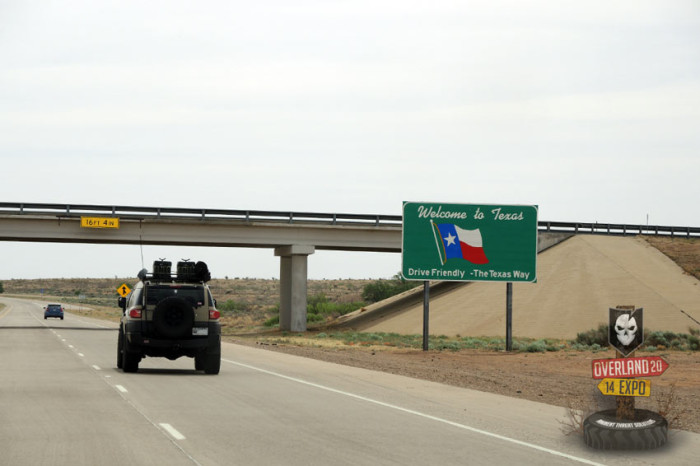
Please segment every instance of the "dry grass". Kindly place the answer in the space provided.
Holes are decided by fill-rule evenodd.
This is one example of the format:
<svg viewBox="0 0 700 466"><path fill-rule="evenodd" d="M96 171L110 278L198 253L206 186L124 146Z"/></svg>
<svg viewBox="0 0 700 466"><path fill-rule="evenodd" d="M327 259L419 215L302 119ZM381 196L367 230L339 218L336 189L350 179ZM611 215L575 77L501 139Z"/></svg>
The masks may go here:
<svg viewBox="0 0 700 466"><path fill-rule="evenodd" d="M590 399L576 398L570 398L572 397L566 399L566 411L567 415L564 420L559 420L561 432L565 435L583 435L584 431L583 424L586 418L597 411Z"/></svg>
<svg viewBox="0 0 700 466"><path fill-rule="evenodd" d="M91 317L100 314L110 320L118 321L119 311L117 304L117 288L124 284L132 288L138 280L131 278L115 278L98 279L78 278L48 279L15 279L2 281L6 295L13 295L47 301L54 301L83 307L77 313ZM228 335L261 331L266 329L262 324L278 312L280 290L279 280L269 279L235 278L231 279L214 279L209 282L213 295L220 304L230 300L235 301L244 310L240 312L224 312L222 318L223 332ZM348 303L360 301L364 286L374 280L310 280L307 285L309 296L324 294L332 303Z"/></svg>
<svg viewBox="0 0 700 466"><path fill-rule="evenodd" d="M76 298L83 294L86 300L93 299L113 300L115 304L118 297L117 288L124 283L131 287L137 282L137 278L71 278L49 279L19 279L3 280L5 294L42 295ZM231 299L245 304L252 309L273 307L279 303L279 280L246 278L244 279L212 279L209 284L216 299L221 302ZM360 301L363 287L374 280L308 280L308 292L310 296L323 293L332 301L340 303Z"/></svg>
<svg viewBox="0 0 700 466"><path fill-rule="evenodd" d="M667 387L660 386L655 388L653 401L655 406L652 410L657 412L667 420L669 428L678 429L684 429L688 428L687 420L689 412L681 406L676 385L677 384L673 383Z"/></svg>
<svg viewBox="0 0 700 466"><path fill-rule="evenodd" d="M658 249L681 267L687 273L699 279L700 279L700 238L685 238L654 236L644 236L643 238L650 244Z"/></svg>

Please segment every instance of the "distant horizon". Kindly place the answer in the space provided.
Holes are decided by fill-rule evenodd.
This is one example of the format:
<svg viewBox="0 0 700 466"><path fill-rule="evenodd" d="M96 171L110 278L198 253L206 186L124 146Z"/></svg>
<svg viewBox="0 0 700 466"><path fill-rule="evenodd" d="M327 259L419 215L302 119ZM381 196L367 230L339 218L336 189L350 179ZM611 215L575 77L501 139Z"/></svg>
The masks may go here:
<svg viewBox="0 0 700 466"><path fill-rule="evenodd" d="M20 278L0 279L0 282L15 281L30 281L53 280L118 280L116 281L129 280L137 281L139 280L136 276L132 279L129 277L116 277L112 278L108 277L42 277L38 278ZM392 276L387 278L308 278L309 281L359 281L382 280L393 280ZM222 280L252 280L279 281L281 279L274 277L266 278L260 277L214 277L209 281ZM423 281L412 280L418 282L416 283Z"/></svg>

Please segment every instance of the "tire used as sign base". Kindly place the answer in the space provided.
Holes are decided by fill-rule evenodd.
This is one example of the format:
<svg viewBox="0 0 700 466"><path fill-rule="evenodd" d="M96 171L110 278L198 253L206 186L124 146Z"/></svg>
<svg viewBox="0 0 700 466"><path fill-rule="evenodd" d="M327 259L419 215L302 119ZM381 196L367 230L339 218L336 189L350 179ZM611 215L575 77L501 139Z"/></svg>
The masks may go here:
<svg viewBox="0 0 700 466"><path fill-rule="evenodd" d="M587 446L598 449L607 450L644 450L658 448L665 444L668 438L668 424L665 418L657 413L646 410L635 410L634 420L618 420L614 409L594 413L584 420L583 426L584 434L584 440Z"/></svg>

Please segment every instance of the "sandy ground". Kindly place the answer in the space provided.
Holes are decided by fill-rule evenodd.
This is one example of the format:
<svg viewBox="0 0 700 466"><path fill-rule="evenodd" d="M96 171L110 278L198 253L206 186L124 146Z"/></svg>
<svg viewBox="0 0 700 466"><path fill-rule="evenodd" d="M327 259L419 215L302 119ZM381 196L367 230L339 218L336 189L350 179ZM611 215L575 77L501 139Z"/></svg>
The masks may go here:
<svg viewBox="0 0 700 466"><path fill-rule="evenodd" d="M615 407L615 397L603 396L597 388L597 381L592 378L592 359L614 358L614 351L588 352L565 351L546 353L515 353L463 350L459 352L407 350L340 346L323 347L294 344L271 344L255 338L229 338L229 341L345 365L392 373L467 388L592 412ZM671 365L662 376L649 378L652 383L652 392L649 398L635 397L636 408L650 409L664 415L670 422L671 428L700 432L700 353L670 352L658 353ZM563 432L570 433L575 429L569 419L561 419Z"/></svg>
<svg viewBox="0 0 700 466"><path fill-rule="evenodd" d="M685 311L700 319L700 281L686 273L669 258L640 238L584 235L577 235L539 254L537 267L538 283L515 283L513 293L513 336L520 337L574 339L578 332L586 331L608 322L608 308L620 305L633 305L644 308L644 329L688 333L688 327L697 325L680 311ZM506 286L502 283L479 282L466 285L430 300L430 334L456 336L505 336L505 320ZM411 334L421 334L423 326L423 306L421 300L395 313L372 320L365 317L362 323L348 326L360 331Z"/></svg>

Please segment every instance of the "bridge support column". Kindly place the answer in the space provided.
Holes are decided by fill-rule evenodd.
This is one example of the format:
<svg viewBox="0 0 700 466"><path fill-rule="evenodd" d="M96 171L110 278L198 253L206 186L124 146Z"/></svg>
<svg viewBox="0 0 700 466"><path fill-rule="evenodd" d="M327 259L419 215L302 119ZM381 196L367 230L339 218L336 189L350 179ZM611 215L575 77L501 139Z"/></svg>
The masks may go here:
<svg viewBox="0 0 700 466"><path fill-rule="evenodd" d="M302 245L293 245L275 248L275 255L280 257L280 329L295 332L306 332L307 308L307 282L308 256L316 251L314 246Z"/></svg>

